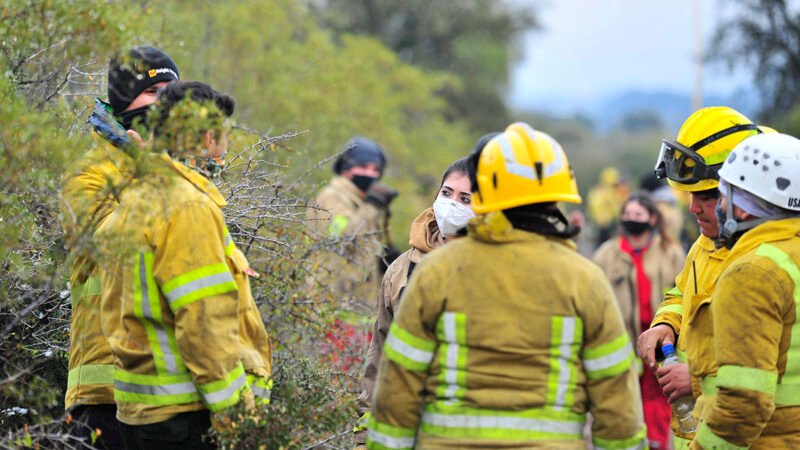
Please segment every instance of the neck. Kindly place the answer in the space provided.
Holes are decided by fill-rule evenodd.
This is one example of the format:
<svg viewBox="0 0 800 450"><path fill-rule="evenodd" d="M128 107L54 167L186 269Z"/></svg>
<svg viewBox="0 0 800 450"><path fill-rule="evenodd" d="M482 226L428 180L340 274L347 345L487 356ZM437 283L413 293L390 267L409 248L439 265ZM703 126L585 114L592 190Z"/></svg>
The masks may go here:
<svg viewBox="0 0 800 450"><path fill-rule="evenodd" d="M652 232L648 231L637 236L629 235L625 235L632 248L636 249L640 249L647 246L650 241L652 237Z"/></svg>

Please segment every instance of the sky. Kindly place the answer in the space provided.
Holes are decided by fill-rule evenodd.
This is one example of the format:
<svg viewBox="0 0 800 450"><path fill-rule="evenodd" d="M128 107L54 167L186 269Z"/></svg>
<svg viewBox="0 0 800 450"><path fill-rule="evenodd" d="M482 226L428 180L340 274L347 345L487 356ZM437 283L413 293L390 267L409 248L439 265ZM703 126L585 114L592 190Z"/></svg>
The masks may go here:
<svg viewBox="0 0 800 450"><path fill-rule="evenodd" d="M552 0L538 2L543 30L526 35L522 43L522 59L513 67L507 102L514 108L566 113L579 112L583 105L594 103L624 90L666 91L691 95L694 89L695 77L693 62L695 39L693 33L693 11L695 2L701 4L701 19L705 51L709 48L710 38L721 19L736 12L729 3L718 0ZM703 73L704 95L730 95L738 90L752 89L751 76L742 69L732 74L721 64L706 64Z"/></svg>

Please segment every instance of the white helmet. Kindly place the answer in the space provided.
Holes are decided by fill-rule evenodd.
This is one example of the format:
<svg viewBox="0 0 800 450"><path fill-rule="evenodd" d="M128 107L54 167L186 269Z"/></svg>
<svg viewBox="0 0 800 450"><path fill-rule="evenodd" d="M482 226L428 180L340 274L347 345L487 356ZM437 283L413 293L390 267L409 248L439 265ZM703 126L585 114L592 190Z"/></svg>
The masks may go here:
<svg viewBox="0 0 800 450"><path fill-rule="evenodd" d="M782 133L765 133L745 139L734 148L719 171L719 176L729 184L740 188L778 207L794 211L800 211L800 139Z"/></svg>

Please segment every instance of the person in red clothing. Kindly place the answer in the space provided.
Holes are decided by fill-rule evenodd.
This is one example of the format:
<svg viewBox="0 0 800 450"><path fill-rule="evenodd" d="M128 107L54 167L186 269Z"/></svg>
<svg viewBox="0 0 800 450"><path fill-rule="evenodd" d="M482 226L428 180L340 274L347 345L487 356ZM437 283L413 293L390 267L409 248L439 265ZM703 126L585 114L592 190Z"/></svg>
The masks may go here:
<svg viewBox="0 0 800 450"><path fill-rule="evenodd" d="M665 229L663 218L654 202L646 193L635 193L626 200L621 210L620 221L620 235L607 241L599 247L593 258L594 262L602 268L614 290L628 331L633 342L638 335L649 327L664 290L669 289L683 266L685 254L681 246L672 240ZM640 365L640 383L644 414L650 449L668 449L670 440L670 406L663 394L653 371Z"/></svg>

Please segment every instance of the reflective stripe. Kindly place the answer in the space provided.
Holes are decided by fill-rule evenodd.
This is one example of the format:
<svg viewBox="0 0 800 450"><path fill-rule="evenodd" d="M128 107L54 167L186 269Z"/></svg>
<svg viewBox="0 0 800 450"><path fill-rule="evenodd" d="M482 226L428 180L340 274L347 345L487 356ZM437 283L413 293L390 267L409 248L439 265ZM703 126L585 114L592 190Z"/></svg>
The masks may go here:
<svg viewBox="0 0 800 450"><path fill-rule="evenodd" d="M715 396L717 392L717 377L712 375L702 377L701 382L701 391L704 396Z"/></svg>
<svg viewBox="0 0 800 450"><path fill-rule="evenodd" d="M775 397L775 402L780 405L800 405L800 269L787 253L770 244L761 244L755 254L771 260L792 279L794 285L793 296L795 307L795 321L791 329L790 345L787 351L785 369L776 390Z"/></svg>
<svg viewBox="0 0 800 450"><path fill-rule="evenodd" d="M466 390L467 349L466 342L466 316L462 313L446 312L441 315L437 324L437 335L441 347L439 351L440 358L441 372L438 378L440 385L437 390L438 397L453 400L463 398Z"/></svg>
<svg viewBox="0 0 800 450"><path fill-rule="evenodd" d="M369 449L413 449L415 444L416 430L411 428L404 428L392 426L378 421L373 417L370 421L367 437L367 441Z"/></svg>
<svg viewBox="0 0 800 450"><path fill-rule="evenodd" d="M229 233L229 232L226 226L225 230L224 243L224 252L226 256L230 256L233 252L235 249L235 244Z"/></svg>
<svg viewBox="0 0 800 450"><path fill-rule="evenodd" d="M115 400L119 402L133 402L161 406L199 402L201 398L193 382L190 374L186 373L171 375L154 375L136 374L117 369L114 374Z"/></svg>
<svg viewBox="0 0 800 450"><path fill-rule="evenodd" d="M674 450L688 450L692 441L691 439L687 439L677 436L673 436L673 438Z"/></svg>
<svg viewBox="0 0 800 450"><path fill-rule="evenodd" d="M238 290L238 288L230 272L226 263L222 262L202 267L181 275L170 280L162 286L162 291L169 301L171 309L175 311L188 304L206 297Z"/></svg>
<svg viewBox="0 0 800 450"><path fill-rule="evenodd" d="M488 439L510 441L552 439L581 439L584 420L584 416L567 411L555 411L551 409L539 408L520 411L494 410L467 407L445 402L435 402L426 406L422 418L421 430L428 434L450 437L473 439Z"/></svg>
<svg viewBox="0 0 800 450"><path fill-rule="evenodd" d="M371 411L367 411L358 419L353 429L354 433L367 430L369 426L370 421L372 420L372 416Z"/></svg>
<svg viewBox="0 0 800 450"><path fill-rule="evenodd" d="M258 402L265 404L269 404L271 396L271 390L273 386L273 380L270 378L266 378L247 373L247 379L251 389Z"/></svg>
<svg viewBox="0 0 800 450"><path fill-rule="evenodd" d="M670 295L676 297L683 297L683 292L676 286L674 286L674 287L666 291L665 291L664 295Z"/></svg>
<svg viewBox="0 0 800 450"><path fill-rule="evenodd" d="M659 308L656 313L656 316L667 313L674 313L682 316L684 310L683 305L679 304L672 304L670 305L666 305Z"/></svg>
<svg viewBox="0 0 800 450"><path fill-rule="evenodd" d="M349 223L349 218L345 216L341 215L334 215L332 221L328 227L328 231L329 237L336 238L340 236L344 232L346 228Z"/></svg>
<svg viewBox="0 0 800 450"><path fill-rule="evenodd" d="M110 385L114 383L114 364L95 364L93 365L84 365L76 367L70 370L68 374L68 384L67 388L70 389L80 385L99 385L103 384Z"/></svg>
<svg viewBox="0 0 800 450"><path fill-rule="evenodd" d="M93 275L88 277L84 285L82 295L84 297L94 296L98 296L102 294L102 285L100 276Z"/></svg>
<svg viewBox="0 0 800 450"><path fill-rule="evenodd" d="M723 387L752 390L772 395L774 395L777 382L777 373L755 368L730 365L723 365L718 369L717 376L717 387Z"/></svg>
<svg viewBox="0 0 800 450"><path fill-rule="evenodd" d="M548 377L547 399L545 404L552 405L556 411L572 405L572 399L578 374L578 363L579 349L582 342L583 325L580 318L574 317L554 316L551 320L551 332L550 367Z"/></svg>
<svg viewBox="0 0 800 450"><path fill-rule="evenodd" d="M593 438L593 443L596 450L609 450L613 449L618 450L642 450L648 448L648 443L646 437L646 430L644 427L632 437L625 439L609 439Z"/></svg>
<svg viewBox="0 0 800 450"><path fill-rule="evenodd" d="M207 384L197 385L197 389L199 390L203 397L204 402L210 411L215 412L226 408L235 404L239 401L242 388L247 388L248 384L241 361L224 378Z"/></svg>
<svg viewBox="0 0 800 450"><path fill-rule="evenodd" d="M532 166L521 164L517 162L512 146L508 138L504 133L495 137L493 140L497 142L500 146L503 154L506 170L510 173L530 179L537 180L538 178ZM542 179L546 179L561 170L565 166L564 156L556 156L558 157L543 167ZM553 148L560 148L560 145L550 137L545 135ZM533 140L538 139L531 128L527 127L529 137Z"/></svg>
<svg viewBox="0 0 800 450"><path fill-rule="evenodd" d="M434 356L434 351L436 348L436 342L431 341L418 337L403 329L395 321L390 325L390 330L384 345L384 352L388 359L396 363L409 370L416 371L427 371Z"/></svg>
<svg viewBox="0 0 800 450"><path fill-rule="evenodd" d="M675 349L676 351L676 355L678 358L679 362L683 363L687 363L688 361L688 356L686 352L676 347Z"/></svg>
<svg viewBox="0 0 800 450"><path fill-rule="evenodd" d="M705 449L724 450L743 450L749 447L741 447L730 443L713 433L707 426L705 422L701 422L696 433L695 441Z"/></svg>
<svg viewBox="0 0 800 450"><path fill-rule="evenodd" d="M137 254L138 261L134 266L135 288L134 297L134 315L138 317L145 328L157 371L161 374L167 373L172 374L185 373L186 369L178 351L173 329L164 328L161 312L161 305L159 291L153 273L154 254L150 252Z"/></svg>
<svg viewBox="0 0 800 450"><path fill-rule="evenodd" d="M628 370L631 366L633 355L627 333L623 332L622 334L610 342L591 349L585 349L583 362L587 375L591 379L596 379L605 378L618 375Z"/></svg>

